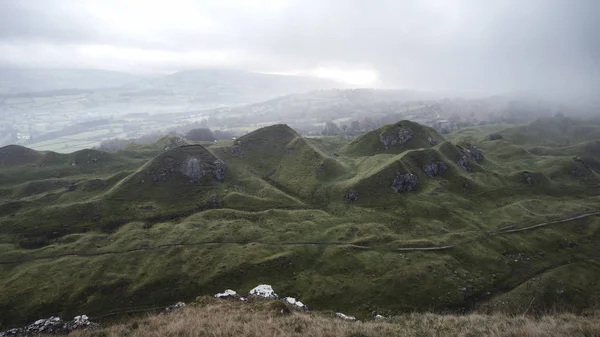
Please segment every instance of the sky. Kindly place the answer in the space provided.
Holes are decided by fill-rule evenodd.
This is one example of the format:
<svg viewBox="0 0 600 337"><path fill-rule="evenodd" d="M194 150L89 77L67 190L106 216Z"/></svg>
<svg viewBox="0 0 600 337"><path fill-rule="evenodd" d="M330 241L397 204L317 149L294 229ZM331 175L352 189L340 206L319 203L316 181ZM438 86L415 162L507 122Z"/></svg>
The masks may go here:
<svg viewBox="0 0 600 337"><path fill-rule="evenodd" d="M421 89L486 90L492 91L537 90L551 93L572 92L598 93L600 84L600 4L597 0L266 0L175 0L163 1L141 0L0 0L0 67L95 68L137 73L158 74L198 68L229 68L271 73L317 76L362 86Z"/></svg>

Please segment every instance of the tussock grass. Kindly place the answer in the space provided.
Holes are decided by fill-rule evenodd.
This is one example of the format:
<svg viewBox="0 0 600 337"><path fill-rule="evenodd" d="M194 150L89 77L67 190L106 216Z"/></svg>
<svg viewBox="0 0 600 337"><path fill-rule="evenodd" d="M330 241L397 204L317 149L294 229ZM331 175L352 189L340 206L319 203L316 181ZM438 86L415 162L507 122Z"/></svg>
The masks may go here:
<svg viewBox="0 0 600 337"><path fill-rule="evenodd" d="M275 303L264 304L223 302L195 307L188 307L180 311L167 315L149 315L145 317L135 318L94 331L84 331L70 334L81 337L107 337L128 336L132 337L175 336L207 336L222 337L245 336L301 337L308 336L354 337L395 336L417 337L438 336L542 337L565 336L600 336L600 315L580 316L565 314L549 315L537 317L529 316L486 315L479 314L463 315L441 315L428 313L420 314L415 313L389 318L379 321L357 322L348 322L334 317L333 313L298 313L280 314L283 304Z"/></svg>

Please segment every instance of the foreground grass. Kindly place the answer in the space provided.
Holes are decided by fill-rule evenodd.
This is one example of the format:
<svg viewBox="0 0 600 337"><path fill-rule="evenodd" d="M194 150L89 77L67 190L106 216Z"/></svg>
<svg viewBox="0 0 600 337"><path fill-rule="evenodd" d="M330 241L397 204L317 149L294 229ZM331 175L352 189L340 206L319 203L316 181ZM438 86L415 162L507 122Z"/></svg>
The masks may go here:
<svg viewBox="0 0 600 337"><path fill-rule="evenodd" d="M70 335L83 337L142 336L212 336L217 337L240 336L342 336L346 337L393 336L519 336L526 337L547 336L600 336L600 315L579 316L568 314L549 315L540 317L472 314L460 316L455 315L421 314L414 313L378 321L362 322L349 322L334 317L333 313L296 313L282 314L281 309L286 307L280 302L258 301L254 303L236 303L227 301L213 302L209 304L189 307L169 315L151 315L126 321L94 331L80 331Z"/></svg>

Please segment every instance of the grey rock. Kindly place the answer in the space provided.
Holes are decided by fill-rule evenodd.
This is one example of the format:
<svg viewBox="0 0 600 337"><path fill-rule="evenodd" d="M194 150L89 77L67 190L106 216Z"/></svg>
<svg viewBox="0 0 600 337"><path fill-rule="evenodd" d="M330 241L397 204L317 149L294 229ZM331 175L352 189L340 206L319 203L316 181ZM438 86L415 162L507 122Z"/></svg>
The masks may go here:
<svg viewBox="0 0 600 337"><path fill-rule="evenodd" d="M429 135L427 139L429 144L433 146L438 144L438 141L430 136Z"/></svg>
<svg viewBox="0 0 600 337"><path fill-rule="evenodd" d="M187 305L183 302L178 302L174 304L165 308L164 312L166 313L170 313L180 309L186 306Z"/></svg>
<svg viewBox="0 0 600 337"><path fill-rule="evenodd" d="M472 168L469 162L469 160L467 156L462 156L459 160L458 162L459 166L468 172L472 172Z"/></svg>
<svg viewBox="0 0 600 337"><path fill-rule="evenodd" d="M405 128L400 125L396 125L393 129L387 132L382 132L379 137L380 141L385 147L386 149L393 145L398 144L404 144L411 140L413 136L413 134L411 130Z"/></svg>
<svg viewBox="0 0 600 337"><path fill-rule="evenodd" d="M45 319L40 319L22 328L18 328L7 330L3 332L0 332L0 337L24 336L47 335L65 335L75 330L99 328L99 324L91 322L86 314L75 317L72 321L64 321L59 317L52 317Z"/></svg>
<svg viewBox="0 0 600 337"><path fill-rule="evenodd" d="M447 171L448 167L447 166L444 162L440 161L436 162L434 162L427 164L423 166L423 170L428 176L432 178L436 176L440 175Z"/></svg>
<svg viewBox="0 0 600 337"><path fill-rule="evenodd" d="M349 191L344 197L350 201L352 201L353 202L358 200L358 193L354 191Z"/></svg>
<svg viewBox="0 0 600 337"><path fill-rule="evenodd" d="M484 159L484 156L482 152L477 148L473 145L470 145L467 150L470 155L470 158L476 161L480 161Z"/></svg>
<svg viewBox="0 0 600 337"><path fill-rule="evenodd" d="M412 191L416 187L417 183L417 176L408 172L407 174L398 174L392 183L391 188L396 192L405 192Z"/></svg>

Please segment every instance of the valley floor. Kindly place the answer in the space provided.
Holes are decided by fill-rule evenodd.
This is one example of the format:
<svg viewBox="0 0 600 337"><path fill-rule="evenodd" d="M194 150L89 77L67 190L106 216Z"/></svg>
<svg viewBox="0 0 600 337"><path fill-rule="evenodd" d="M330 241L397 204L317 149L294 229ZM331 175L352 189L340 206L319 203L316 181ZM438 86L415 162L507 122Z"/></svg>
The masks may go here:
<svg viewBox="0 0 600 337"><path fill-rule="evenodd" d="M367 337L376 336L520 336L534 337L571 336L600 336L600 313L596 312L585 316L566 314L547 315L537 317L525 315L514 316L473 314L467 315L443 315L427 313L415 313L373 321L361 322L351 322L336 318L333 312L308 313L288 312L283 302L262 300L251 301L246 303L202 298L199 303L169 314L150 315L131 319L98 330L74 332L71 336L85 337L142 336L211 336L218 337L241 336L276 336L280 337L297 336Z"/></svg>

